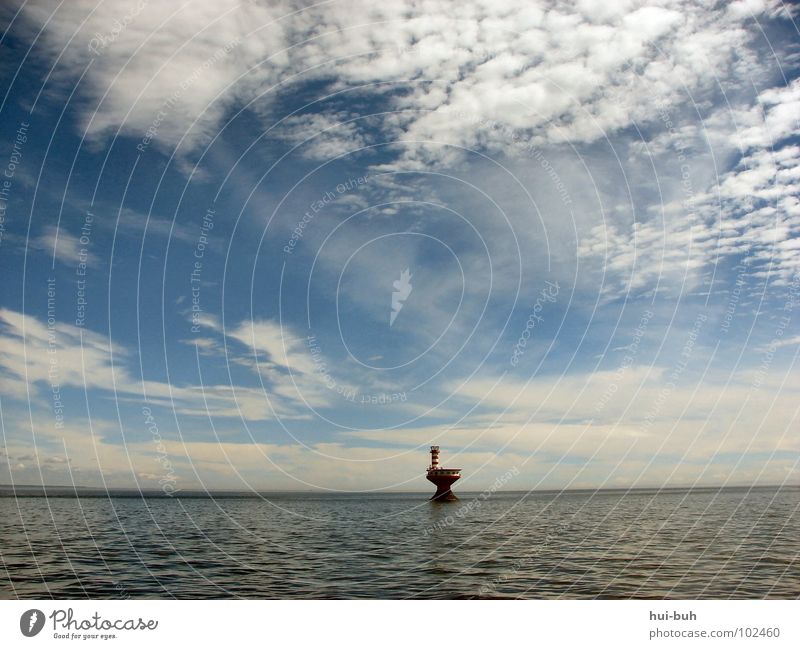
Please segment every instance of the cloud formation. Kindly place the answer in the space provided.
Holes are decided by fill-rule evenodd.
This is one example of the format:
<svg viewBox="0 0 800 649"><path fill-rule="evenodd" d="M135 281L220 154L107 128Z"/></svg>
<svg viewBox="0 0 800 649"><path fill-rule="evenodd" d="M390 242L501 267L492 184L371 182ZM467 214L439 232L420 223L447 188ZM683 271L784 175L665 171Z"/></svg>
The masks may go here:
<svg viewBox="0 0 800 649"><path fill-rule="evenodd" d="M383 84L395 84L387 108L410 112L400 129L405 140L431 140L463 146L504 146L489 134L463 128L456 115L475 114L502 120L549 142L593 141L632 124L656 118L653 98L680 103L710 88L734 69L742 79L758 68L752 48L758 20L789 12L781 2L735 3L718 13L692 2L674 1L657 7L641 2L577 3L573 5L515 0L464 3L430 2L416 8L400 0L376 4L362 0L305 5L286 2L189 2L176 6L132 0L97 3L85 0L62 4L51 18L48 2L25 2L20 19L32 29L43 28L43 46L58 62L53 74L72 78L92 63L85 76L85 128L96 137L122 131L142 136L161 110L165 113L156 138L166 147L184 138L189 146L216 132L230 107L253 100L275 102L284 85L325 80L340 88L366 85L365 91L386 92ZM165 101L187 82L189 86L165 110Z"/></svg>

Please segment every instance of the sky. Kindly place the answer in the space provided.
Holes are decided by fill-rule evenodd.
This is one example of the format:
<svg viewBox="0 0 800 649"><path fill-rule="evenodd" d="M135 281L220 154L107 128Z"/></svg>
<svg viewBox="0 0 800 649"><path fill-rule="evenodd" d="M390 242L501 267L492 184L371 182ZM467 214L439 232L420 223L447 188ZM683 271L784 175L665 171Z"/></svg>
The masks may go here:
<svg viewBox="0 0 800 649"><path fill-rule="evenodd" d="M553 1L259 1L5 1L0 12L0 483L191 490L427 491L428 446L440 445L444 466L463 468L460 490L485 490L505 478L504 489L620 488L704 485L798 484L800 381L800 45L797 7L770 0L723 2Z"/></svg>

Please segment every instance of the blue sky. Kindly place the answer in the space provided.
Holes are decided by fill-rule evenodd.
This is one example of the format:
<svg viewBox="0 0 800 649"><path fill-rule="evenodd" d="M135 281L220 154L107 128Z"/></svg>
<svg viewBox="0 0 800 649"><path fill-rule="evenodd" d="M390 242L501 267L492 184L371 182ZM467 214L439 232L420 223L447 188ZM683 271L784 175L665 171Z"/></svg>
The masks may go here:
<svg viewBox="0 0 800 649"><path fill-rule="evenodd" d="M513 489L797 482L800 249L800 99L796 15L779 2L741 1L709 7L687 2L445 3L144 2L11 3L3 10L0 205L0 408L3 442L0 482L189 488L367 490L424 490L427 445L440 444L444 463L464 468L463 489L483 489L514 467Z"/></svg>

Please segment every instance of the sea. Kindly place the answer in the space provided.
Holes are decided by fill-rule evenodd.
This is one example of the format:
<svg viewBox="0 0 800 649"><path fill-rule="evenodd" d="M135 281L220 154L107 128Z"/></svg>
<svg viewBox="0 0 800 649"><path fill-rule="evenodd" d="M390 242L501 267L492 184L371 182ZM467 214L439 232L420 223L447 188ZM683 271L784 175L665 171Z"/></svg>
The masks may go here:
<svg viewBox="0 0 800 649"><path fill-rule="evenodd" d="M800 487L755 488L565 491L459 493L459 502L431 503L429 494L179 493L167 498L140 492L20 488L0 490L0 598L279 598L283 599L356 598L383 599L430 598L568 598L800 598Z"/></svg>

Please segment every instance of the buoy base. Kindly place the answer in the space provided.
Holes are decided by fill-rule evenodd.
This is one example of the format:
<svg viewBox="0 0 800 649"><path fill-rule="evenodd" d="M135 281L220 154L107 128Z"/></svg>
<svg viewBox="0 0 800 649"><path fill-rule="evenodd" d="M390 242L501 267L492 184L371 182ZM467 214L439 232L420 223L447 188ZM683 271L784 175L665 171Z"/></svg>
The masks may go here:
<svg viewBox="0 0 800 649"><path fill-rule="evenodd" d="M430 501L443 502L448 502L457 501L460 499L449 489L441 493L437 491L431 498Z"/></svg>
<svg viewBox="0 0 800 649"><path fill-rule="evenodd" d="M430 500L440 502L457 501L458 499L451 490L452 484L457 481L460 477L458 470L436 469L428 472L426 478L436 486L436 491Z"/></svg>

